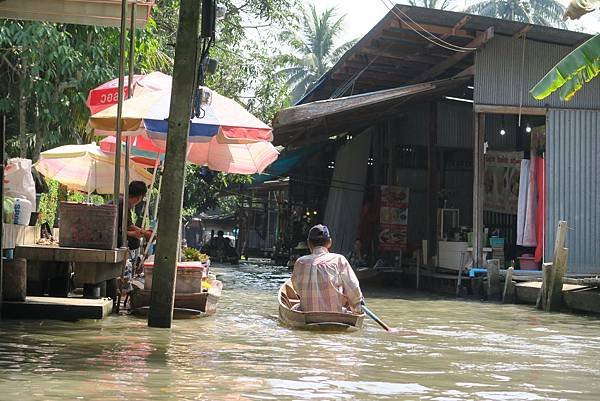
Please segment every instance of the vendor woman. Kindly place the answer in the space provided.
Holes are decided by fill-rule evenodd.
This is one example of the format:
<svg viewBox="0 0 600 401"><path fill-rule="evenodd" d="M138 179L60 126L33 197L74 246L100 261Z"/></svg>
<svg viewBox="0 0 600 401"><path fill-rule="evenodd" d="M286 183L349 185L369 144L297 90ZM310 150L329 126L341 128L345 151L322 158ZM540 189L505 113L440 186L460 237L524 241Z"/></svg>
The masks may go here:
<svg viewBox="0 0 600 401"><path fill-rule="evenodd" d="M147 192L147 188L145 183L140 181L132 181L129 185L129 191L127 221L127 245L130 250L137 250L140 246L140 239L144 236L147 240L153 232L149 230L144 230L133 223L132 212L138 204L140 204ZM123 198L120 196L118 207L118 246L121 246L122 242L123 207Z"/></svg>

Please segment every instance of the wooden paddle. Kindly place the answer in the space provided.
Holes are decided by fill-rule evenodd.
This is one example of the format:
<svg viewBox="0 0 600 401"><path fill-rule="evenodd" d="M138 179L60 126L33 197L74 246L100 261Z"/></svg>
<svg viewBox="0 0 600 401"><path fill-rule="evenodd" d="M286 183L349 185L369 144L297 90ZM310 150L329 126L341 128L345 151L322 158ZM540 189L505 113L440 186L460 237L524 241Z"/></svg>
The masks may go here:
<svg viewBox="0 0 600 401"><path fill-rule="evenodd" d="M369 309L363 301L362 305L362 309L365 313L365 314L371 318L377 323L384 329L388 332L393 333L398 332L399 330L395 328L391 328Z"/></svg>

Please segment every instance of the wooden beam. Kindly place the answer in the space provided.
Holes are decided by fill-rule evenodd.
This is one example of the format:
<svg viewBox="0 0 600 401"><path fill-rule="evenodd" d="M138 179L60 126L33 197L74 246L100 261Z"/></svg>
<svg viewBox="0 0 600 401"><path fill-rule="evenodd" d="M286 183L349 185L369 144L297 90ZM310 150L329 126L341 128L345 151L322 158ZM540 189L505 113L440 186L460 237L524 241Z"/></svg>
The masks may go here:
<svg viewBox="0 0 600 401"><path fill-rule="evenodd" d="M474 232L473 255L473 267L481 267L483 262L482 252L483 244L483 232L484 228L483 219L484 176L484 148L485 126L485 114L474 112L474 136L473 159L474 174L473 179L473 228Z"/></svg>
<svg viewBox="0 0 600 401"><path fill-rule="evenodd" d="M198 60L195 56L197 48L202 6L202 0L181 0L175 53L173 79L168 126L167 144L163 176L164 180L160 195L161 205L159 212L158 238L154 269L148 325L152 327L171 328L175 289L176 267L179 257L181 229L181 213L182 209L188 134L190 125L190 113L194 91Z"/></svg>
<svg viewBox="0 0 600 401"><path fill-rule="evenodd" d="M360 50L362 54L374 55L380 57L384 57L396 60L400 60L418 63L427 64L436 64L440 59L430 56L420 56L416 54L406 54L403 49L399 49L393 46L388 46L387 48L367 47Z"/></svg>
<svg viewBox="0 0 600 401"><path fill-rule="evenodd" d="M368 67L364 72L367 73L375 74L374 77L376 79L380 77L378 75L384 74L392 75L394 79L399 78L403 81L407 81L415 75L416 71L414 70L408 70L404 68L383 66L378 65L374 63ZM367 65L360 63L346 63L341 72L345 72L351 74L362 71Z"/></svg>
<svg viewBox="0 0 600 401"><path fill-rule="evenodd" d="M473 38L473 36L470 32L452 27L420 23L419 24L407 23L397 18L393 20L388 29L392 32L397 32L401 33L407 30L413 31L413 29L418 31L427 33L428 32L435 34L469 38Z"/></svg>
<svg viewBox="0 0 600 401"><path fill-rule="evenodd" d="M427 141L428 162L427 175L427 199L426 236L428 243L427 249L428 253L426 256L428 265L432 265L433 256L437 247L437 212L439 188L439 163L437 151L437 133L438 129L437 122L437 102L431 101L429 109L429 123Z"/></svg>
<svg viewBox="0 0 600 401"><path fill-rule="evenodd" d="M546 116L547 108L537 107L525 107L511 106L489 105L476 104L474 107L474 111L479 113L496 114L518 114L531 115Z"/></svg>
<svg viewBox="0 0 600 401"><path fill-rule="evenodd" d="M464 76L474 76L476 71L475 66L476 65L471 65L457 74L454 75L453 78L456 78Z"/></svg>
<svg viewBox="0 0 600 401"><path fill-rule="evenodd" d="M563 303L562 296L563 278L567 269L568 249L564 247L568 227L566 221L559 221L556 233L555 243L551 275L548 290L547 301L544 310L547 311L556 311L560 309Z"/></svg>
<svg viewBox="0 0 600 401"><path fill-rule="evenodd" d="M424 72L410 82L413 83L423 82L434 78L458 63L466 57L473 54L473 52L456 52L445 60L432 68ZM473 40L464 47L471 48L478 48L494 37L494 27L489 27L486 31L481 33Z"/></svg>
<svg viewBox="0 0 600 401"><path fill-rule="evenodd" d="M487 261L487 296L488 300L497 301L501 299L502 293L502 288L500 284L500 263L498 259L492 259Z"/></svg>
<svg viewBox="0 0 600 401"><path fill-rule="evenodd" d="M519 38L527 34L533 27L533 25L529 24L531 25L527 25L521 29L513 35L513 38Z"/></svg>

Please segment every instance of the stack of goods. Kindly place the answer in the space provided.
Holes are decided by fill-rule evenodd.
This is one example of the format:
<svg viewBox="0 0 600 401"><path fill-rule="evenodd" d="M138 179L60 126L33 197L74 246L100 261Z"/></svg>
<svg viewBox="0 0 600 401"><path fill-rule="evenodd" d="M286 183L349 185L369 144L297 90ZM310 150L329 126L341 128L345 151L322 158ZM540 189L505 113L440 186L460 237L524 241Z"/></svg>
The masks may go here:
<svg viewBox="0 0 600 401"><path fill-rule="evenodd" d="M504 247L504 238L496 237L491 237L490 240L490 245L492 249L492 257L493 259L497 259L500 261L500 265L502 268L505 264Z"/></svg>

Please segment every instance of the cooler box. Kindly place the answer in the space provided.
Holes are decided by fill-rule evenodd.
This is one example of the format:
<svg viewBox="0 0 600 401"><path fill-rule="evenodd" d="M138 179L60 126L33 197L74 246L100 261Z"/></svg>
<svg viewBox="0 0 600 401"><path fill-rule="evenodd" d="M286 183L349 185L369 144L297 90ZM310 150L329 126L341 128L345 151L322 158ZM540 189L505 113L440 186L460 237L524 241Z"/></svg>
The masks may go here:
<svg viewBox="0 0 600 401"><path fill-rule="evenodd" d="M59 245L64 247L102 249L106 250L113 249L113 243L117 236L117 205L98 205L69 202L61 202L59 216Z"/></svg>
<svg viewBox="0 0 600 401"><path fill-rule="evenodd" d="M201 292L202 286L202 279L208 277L208 272L209 268L204 264L200 262L180 262L177 264L176 283L175 293L197 293ZM152 279L154 266L154 262L152 260L144 262L144 274L145 278L144 285L144 290L151 290L152 286Z"/></svg>

